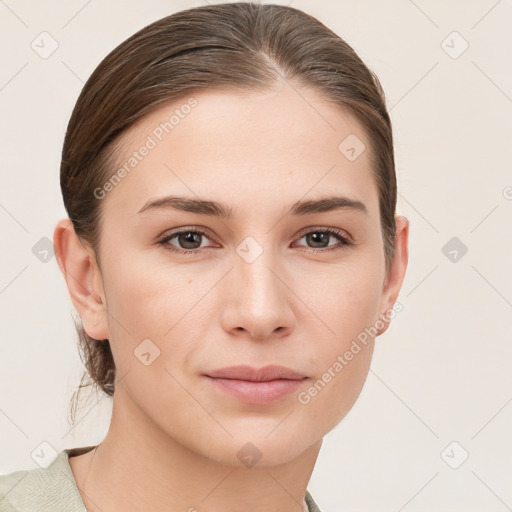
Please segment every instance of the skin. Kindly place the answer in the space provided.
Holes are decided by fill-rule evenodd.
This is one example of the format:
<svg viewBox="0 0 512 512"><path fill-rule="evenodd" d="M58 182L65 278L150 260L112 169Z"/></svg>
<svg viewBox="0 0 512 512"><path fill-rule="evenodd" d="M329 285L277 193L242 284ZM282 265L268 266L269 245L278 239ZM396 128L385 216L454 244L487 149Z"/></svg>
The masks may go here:
<svg viewBox="0 0 512 512"><path fill-rule="evenodd" d="M377 189L371 172L369 139L356 119L310 90L278 83L271 92L202 91L193 94L199 104L100 202L104 212L101 240L101 270L91 249L79 242L68 218L58 222L54 235L57 259L74 305L90 337L110 340L118 375L110 429L97 451L70 458L70 464L88 511L186 511L233 512L241 510L299 512L324 436L344 418L358 397L367 376L374 346L374 338L307 404L300 404L296 396L316 382L361 333L394 305L403 282L408 258L408 219L396 215L395 256L386 274ZM257 367L278 363L308 375L299 390L270 404L246 404L212 386L203 373L239 363ZM148 200L171 194L217 201L234 209L232 220L171 209L137 213ZM295 201L333 195L344 195L365 203L367 214L346 208L303 216L284 216ZM165 105L124 134L118 161L121 166L155 128L185 101ZM209 232L194 245L176 237L166 244L175 248L200 247L195 254L178 254L157 243L157 237L176 228L200 228ZM354 132L368 148L354 161L350 161L337 149L341 141ZM355 243L342 247L334 235L316 243L306 235L330 226L350 234ZM147 367L133 354L135 348L147 337L160 349L160 355ZM264 252L249 264L235 250L248 235L256 239ZM248 441L255 445L263 457L252 467L247 467L236 454ZM388 329L388 321L377 335Z"/></svg>

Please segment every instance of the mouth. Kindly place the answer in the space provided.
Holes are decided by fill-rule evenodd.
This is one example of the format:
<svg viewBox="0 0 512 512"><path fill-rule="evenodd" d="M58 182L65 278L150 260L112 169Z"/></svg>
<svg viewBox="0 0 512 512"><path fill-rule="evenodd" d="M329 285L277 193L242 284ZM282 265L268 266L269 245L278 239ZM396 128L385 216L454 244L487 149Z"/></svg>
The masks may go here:
<svg viewBox="0 0 512 512"><path fill-rule="evenodd" d="M229 367L209 372L204 376L220 391L231 395L243 402L253 404L265 404L281 399L297 390L308 379L306 375L283 366L270 365L259 369L248 366Z"/></svg>

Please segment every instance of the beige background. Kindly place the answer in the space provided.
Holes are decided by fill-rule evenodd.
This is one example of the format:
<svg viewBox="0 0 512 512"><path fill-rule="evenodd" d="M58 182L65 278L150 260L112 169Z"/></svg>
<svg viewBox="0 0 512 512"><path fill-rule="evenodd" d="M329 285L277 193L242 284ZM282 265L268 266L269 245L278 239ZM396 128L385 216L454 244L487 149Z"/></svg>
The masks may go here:
<svg viewBox="0 0 512 512"><path fill-rule="evenodd" d="M409 217L411 229L409 268L399 300L404 308L377 343L373 364L364 390L350 414L326 438L308 490L325 511L473 511L500 512L512 506L512 369L512 267L512 172L512 75L509 64L512 53L512 4L510 0L452 1L399 0L387 1L317 1L293 0L290 4L317 17L349 42L380 78L387 94L395 131L400 214ZM52 239L54 224L65 215L59 185L60 155L65 127L83 82L109 51L141 27L174 11L207 3L199 1L0 1L0 38L4 51L0 70L1 148L0 226L2 237L0 276L0 433L0 474L37 466L30 454L44 441L58 450L100 442L106 432L110 415L109 399L93 395L72 429L67 421L68 402L81 374L69 296L54 256L44 263L31 251L45 237ZM45 30L59 43L55 52L44 60L30 45ZM469 251L455 262L449 260L442 248L455 236ZM469 457L457 470L450 467L458 463L467 450Z"/></svg>

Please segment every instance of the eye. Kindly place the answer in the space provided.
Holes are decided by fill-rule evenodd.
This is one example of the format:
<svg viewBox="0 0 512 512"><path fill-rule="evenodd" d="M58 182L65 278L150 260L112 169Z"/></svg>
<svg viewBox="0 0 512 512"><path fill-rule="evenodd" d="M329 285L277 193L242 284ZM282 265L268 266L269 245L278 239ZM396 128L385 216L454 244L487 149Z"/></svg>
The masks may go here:
<svg viewBox="0 0 512 512"><path fill-rule="evenodd" d="M352 245L349 234L344 234L343 231L332 228L322 228L307 232L301 238L305 238L307 243L313 244L313 247L309 247L314 252L325 252L344 248L344 247ZM329 245L329 238L335 237L338 241L339 244Z"/></svg>
<svg viewBox="0 0 512 512"><path fill-rule="evenodd" d="M165 236L157 242L158 244L163 246L165 249L184 254L198 253L200 248L204 247L201 242L201 238L208 238L207 233L199 229L195 228L193 229L187 229L174 232ZM175 238L177 242L181 247L175 245L170 242Z"/></svg>
<svg viewBox="0 0 512 512"><path fill-rule="evenodd" d="M202 244L205 238L209 240L207 231L196 228L192 229L181 229L165 235L157 242L167 250L183 254L190 254L202 252L199 250L208 246ZM305 238L308 244L313 244L313 246L306 246L313 252L318 253L336 250L352 245L351 236L342 231L332 228L322 228L313 230L305 233L299 240ZM329 239L333 237L338 240L337 244L329 244ZM178 245L170 242L175 239Z"/></svg>

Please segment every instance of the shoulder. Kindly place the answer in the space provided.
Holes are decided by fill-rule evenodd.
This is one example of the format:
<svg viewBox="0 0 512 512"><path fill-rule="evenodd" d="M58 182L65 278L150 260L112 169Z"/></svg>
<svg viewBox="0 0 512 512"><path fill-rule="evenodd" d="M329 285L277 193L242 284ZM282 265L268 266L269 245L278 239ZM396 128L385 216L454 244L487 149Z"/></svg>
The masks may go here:
<svg viewBox="0 0 512 512"><path fill-rule="evenodd" d="M62 450L57 457L48 467L17 471L6 475L0 475L0 512L87 512L81 497L69 463L69 456L83 454L95 447L89 446ZM309 512L321 512L310 493L306 491L305 499Z"/></svg>
<svg viewBox="0 0 512 512"><path fill-rule="evenodd" d="M69 454L80 454L94 447L77 448L62 450L51 464L44 468L38 468L16 471L6 475L0 475L0 512L87 512L82 500L68 461Z"/></svg>

